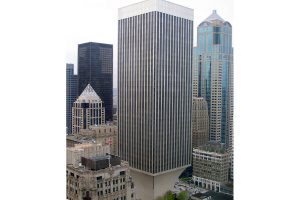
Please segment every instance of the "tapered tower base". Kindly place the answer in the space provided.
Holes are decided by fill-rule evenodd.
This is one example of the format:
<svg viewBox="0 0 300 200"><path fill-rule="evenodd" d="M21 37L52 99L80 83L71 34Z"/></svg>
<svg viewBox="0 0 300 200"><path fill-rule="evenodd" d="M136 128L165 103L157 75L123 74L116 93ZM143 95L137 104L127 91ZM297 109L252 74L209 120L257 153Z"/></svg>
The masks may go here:
<svg viewBox="0 0 300 200"><path fill-rule="evenodd" d="M156 175L154 176L138 170L133 168L131 168L131 176L132 176L135 188L136 198L138 200L156 200L160 197L161 197L168 191L173 189L174 188L174 184L177 182L180 175L185 169L185 168L189 166L186 166L179 168L165 172L166 173Z"/></svg>

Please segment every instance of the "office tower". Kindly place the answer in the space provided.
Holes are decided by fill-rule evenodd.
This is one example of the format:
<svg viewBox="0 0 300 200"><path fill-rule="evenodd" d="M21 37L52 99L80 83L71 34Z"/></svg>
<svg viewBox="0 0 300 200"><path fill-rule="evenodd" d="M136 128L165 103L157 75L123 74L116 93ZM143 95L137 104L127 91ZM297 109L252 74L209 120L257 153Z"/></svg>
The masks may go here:
<svg viewBox="0 0 300 200"><path fill-rule="evenodd" d="M70 134L72 131L72 107L73 103L76 99L77 95L77 75L74 74L74 65L72 64L66 64L66 120L67 134Z"/></svg>
<svg viewBox="0 0 300 200"><path fill-rule="evenodd" d="M210 121L210 141L225 143L227 147L232 147L233 119L233 58L232 35L232 28L231 24L220 17L214 9L213 13L200 24L197 29L197 47L194 48L194 61L193 59L194 68L193 85L197 88L193 88L194 96L201 96L207 101Z"/></svg>
<svg viewBox="0 0 300 200"><path fill-rule="evenodd" d="M193 149L193 180L196 186L199 186L207 189L212 190L219 192L221 190L222 184L228 183L230 156L230 154L225 147L221 144L215 143L217 144L209 144L198 147Z"/></svg>
<svg viewBox="0 0 300 200"><path fill-rule="evenodd" d="M191 125L192 103L192 54L193 32L193 10L164 0L145 0L119 9L118 32L118 106L119 152L122 159L128 161L132 169L132 175L136 183L137 198L141 198L145 200L154 199L173 187L179 175L191 162Z"/></svg>
<svg viewBox="0 0 300 200"><path fill-rule="evenodd" d="M105 108L103 107L103 103L99 96L96 93L89 83L74 103L73 105L72 112L72 132L73 134L77 134L79 133L81 129L86 129L93 125L98 125L105 124Z"/></svg>
<svg viewBox="0 0 300 200"><path fill-rule="evenodd" d="M90 42L89 43L79 44L78 47L78 91L77 95L79 96L87 85L90 84L103 101L106 112L106 121L112 121L113 99L113 46L109 44L106 44Z"/></svg>
<svg viewBox="0 0 300 200"><path fill-rule="evenodd" d="M209 121L207 103L204 98L200 97L193 97L193 101L192 120L192 147L195 148L208 143L209 135Z"/></svg>
<svg viewBox="0 0 300 200"><path fill-rule="evenodd" d="M131 177L128 163L113 155L109 155L109 145L91 144L80 144L73 147L67 148L67 168L66 172L67 184L67 199L72 200L104 200L121 199L134 200L135 198L133 181Z"/></svg>

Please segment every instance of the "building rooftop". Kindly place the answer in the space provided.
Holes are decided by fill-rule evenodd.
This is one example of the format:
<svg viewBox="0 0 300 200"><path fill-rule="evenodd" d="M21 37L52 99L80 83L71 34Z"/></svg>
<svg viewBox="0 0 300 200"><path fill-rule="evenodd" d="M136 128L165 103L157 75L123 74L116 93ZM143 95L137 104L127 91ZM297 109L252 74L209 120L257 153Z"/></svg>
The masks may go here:
<svg viewBox="0 0 300 200"><path fill-rule="evenodd" d="M195 197L199 199L204 199L208 197L211 197L212 199L213 200L233 200L233 196L228 194L221 193L210 191L209 191L205 193L198 193L193 195L193 197Z"/></svg>
<svg viewBox="0 0 300 200"><path fill-rule="evenodd" d="M224 22L226 20L224 20L218 15L216 10L213 10L212 14L203 21L209 21L209 22L217 20Z"/></svg>
<svg viewBox="0 0 300 200"><path fill-rule="evenodd" d="M100 98L90 84L88 84L81 94L77 99L77 100L75 101L84 103L93 102L102 102L101 98Z"/></svg>
<svg viewBox="0 0 300 200"><path fill-rule="evenodd" d="M196 149L201 150L209 152L217 153L221 153L222 154L227 152L225 147L224 144L217 143L213 143L211 142L205 145L200 146L196 148L193 149Z"/></svg>
<svg viewBox="0 0 300 200"><path fill-rule="evenodd" d="M103 156L96 156L88 158L84 157L81 157L81 161L82 165L86 167L86 168L90 170L95 171L107 168L111 166L121 165L121 161L120 157L112 155L105 155Z"/></svg>
<svg viewBox="0 0 300 200"><path fill-rule="evenodd" d="M146 0L139 2L123 7L119 8L119 19L123 19L142 14L150 12L156 11L180 17L185 19L192 20L193 20L194 16L194 14L193 9L176 4L165 0Z"/></svg>
<svg viewBox="0 0 300 200"><path fill-rule="evenodd" d="M81 47L82 46L87 46L94 45L106 47L111 47L114 45L110 44L96 42L88 42L80 44L77 45Z"/></svg>

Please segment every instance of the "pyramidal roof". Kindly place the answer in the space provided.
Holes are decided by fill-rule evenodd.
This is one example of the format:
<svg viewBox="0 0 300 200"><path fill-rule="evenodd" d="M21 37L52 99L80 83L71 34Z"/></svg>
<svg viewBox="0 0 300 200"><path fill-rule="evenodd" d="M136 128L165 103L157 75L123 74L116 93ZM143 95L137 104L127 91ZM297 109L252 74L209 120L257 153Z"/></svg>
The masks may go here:
<svg viewBox="0 0 300 200"><path fill-rule="evenodd" d="M90 84L89 83L78 98L77 101L84 102L88 102L92 101L93 102L98 101L102 101L101 99L94 90Z"/></svg>
<svg viewBox="0 0 300 200"><path fill-rule="evenodd" d="M207 18L203 21L209 21L210 22L215 20L219 20L223 22L225 21L218 15L216 10L213 10L212 14Z"/></svg>

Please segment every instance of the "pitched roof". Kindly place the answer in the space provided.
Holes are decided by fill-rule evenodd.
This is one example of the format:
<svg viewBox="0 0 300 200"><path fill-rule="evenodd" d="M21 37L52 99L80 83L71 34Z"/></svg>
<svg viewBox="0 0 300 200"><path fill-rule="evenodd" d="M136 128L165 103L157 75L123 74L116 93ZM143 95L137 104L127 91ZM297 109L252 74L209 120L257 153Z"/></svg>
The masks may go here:
<svg viewBox="0 0 300 200"><path fill-rule="evenodd" d="M90 84L89 83L78 98L77 101L84 102L95 102L100 101L102 102L101 98L99 97Z"/></svg>
<svg viewBox="0 0 300 200"><path fill-rule="evenodd" d="M213 10L212 14L207 18L203 21L208 21L211 22L209 21L219 20L223 22L225 21L218 15L216 10Z"/></svg>

